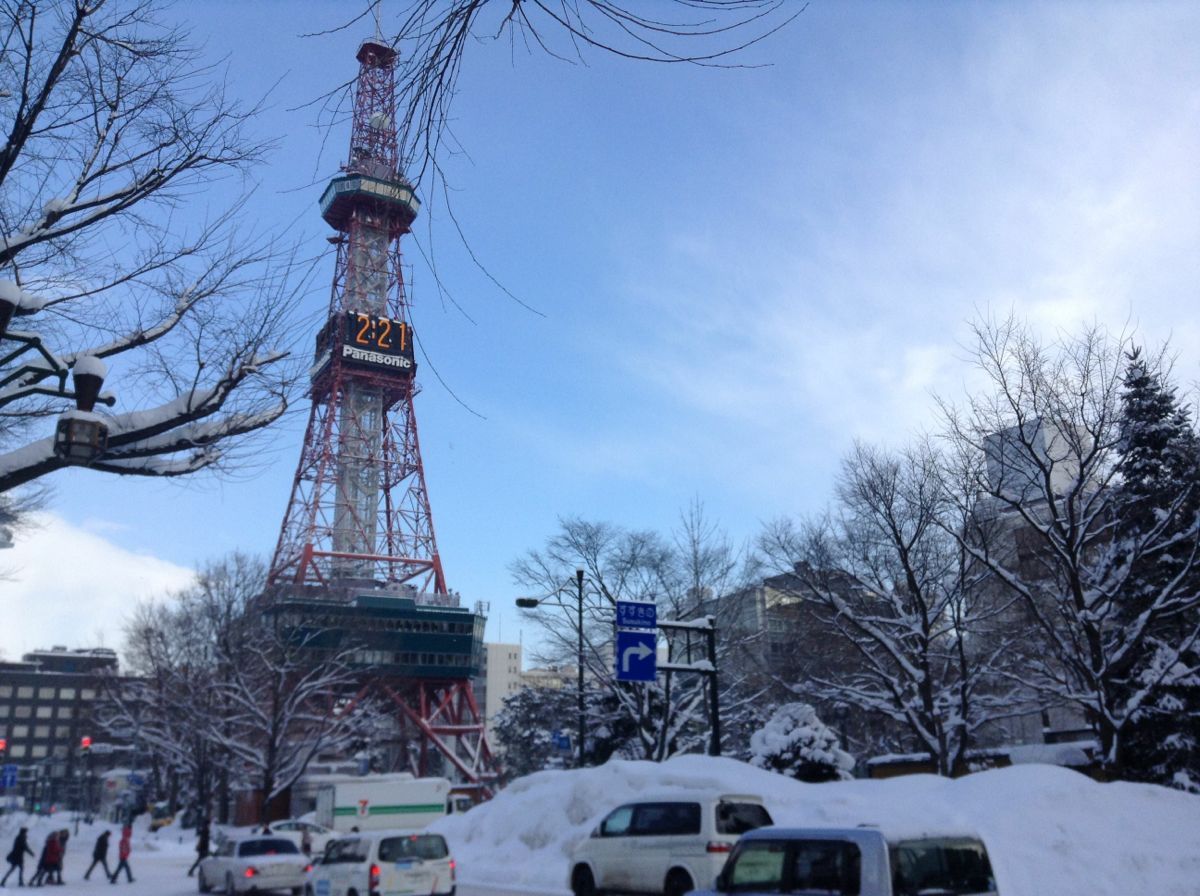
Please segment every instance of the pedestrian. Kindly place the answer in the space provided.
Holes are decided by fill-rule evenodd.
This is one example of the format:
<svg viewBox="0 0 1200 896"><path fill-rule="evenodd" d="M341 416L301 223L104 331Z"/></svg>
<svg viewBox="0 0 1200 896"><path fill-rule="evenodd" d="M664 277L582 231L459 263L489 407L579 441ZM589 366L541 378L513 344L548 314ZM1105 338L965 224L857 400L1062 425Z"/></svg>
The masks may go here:
<svg viewBox="0 0 1200 896"><path fill-rule="evenodd" d="M93 856L91 864L85 873L84 880L89 880L92 872L97 865L101 865L104 870L105 877L111 877L111 871L107 863L107 858L109 845L110 831L105 829L98 837L93 850Z"/></svg>
<svg viewBox="0 0 1200 896"><path fill-rule="evenodd" d="M209 843L210 839L209 824L206 817L201 816L197 826L197 843L196 848L197 856L194 862L187 872L187 876L192 876L201 862L209 854Z"/></svg>
<svg viewBox="0 0 1200 896"><path fill-rule="evenodd" d="M110 883L115 884L121 870L125 869L128 883L134 882L128 860L131 850L131 842L132 830L131 826L127 825L122 828L122 833L118 845L118 852L119 862L115 869L110 877Z"/></svg>
<svg viewBox="0 0 1200 896"><path fill-rule="evenodd" d="M12 848L6 858L10 866L0 882L0 886L4 886L14 869L18 871L18 886L24 886L23 877L24 855L35 856L34 851L28 847L28 829L22 826L14 840Z"/></svg>
<svg viewBox="0 0 1200 896"><path fill-rule="evenodd" d="M47 882L53 883L53 870L60 854L59 831L54 831L47 835L38 863L36 871L30 882L30 886L40 886Z"/></svg>
<svg viewBox="0 0 1200 896"><path fill-rule="evenodd" d="M68 829L63 829L58 832L58 852L53 867L51 868L52 878L51 882L59 885L63 884L62 874L62 870L65 859L65 850L70 837L70 833Z"/></svg>
<svg viewBox="0 0 1200 896"><path fill-rule="evenodd" d="M310 856L312 852L313 842L311 831L304 827L301 837L301 850L305 855Z"/></svg>

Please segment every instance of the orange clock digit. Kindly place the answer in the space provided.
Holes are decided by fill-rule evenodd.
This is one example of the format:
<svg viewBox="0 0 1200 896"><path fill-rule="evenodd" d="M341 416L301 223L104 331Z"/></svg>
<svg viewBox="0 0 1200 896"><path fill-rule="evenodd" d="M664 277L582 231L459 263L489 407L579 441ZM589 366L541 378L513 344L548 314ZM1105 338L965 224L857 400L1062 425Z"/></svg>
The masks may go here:
<svg viewBox="0 0 1200 896"><path fill-rule="evenodd" d="M377 347L383 350L391 349L389 340L392 323L390 319L381 317L378 321L378 327L376 343Z"/></svg>
<svg viewBox="0 0 1200 896"><path fill-rule="evenodd" d="M365 345L369 344L369 340L367 333L371 325L371 320L369 316L360 313L356 315L360 325L356 338L356 342Z"/></svg>

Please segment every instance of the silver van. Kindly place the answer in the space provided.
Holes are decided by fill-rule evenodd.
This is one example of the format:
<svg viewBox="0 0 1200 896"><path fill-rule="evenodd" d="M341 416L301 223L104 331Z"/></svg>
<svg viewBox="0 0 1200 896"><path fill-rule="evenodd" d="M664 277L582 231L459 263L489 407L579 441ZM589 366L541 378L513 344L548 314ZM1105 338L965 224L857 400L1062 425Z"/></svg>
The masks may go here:
<svg viewBox="0 0 1200 896"><path fill-rule="evenodd" d="M699 891L692 896L750 896L785 893L817 893L835 896L920 896L925 893L940 896L997 896L998 891L984 843L974 835L888 835L877 828L821 829L766 827L747 833L731 853L712 890Z"/></svg>

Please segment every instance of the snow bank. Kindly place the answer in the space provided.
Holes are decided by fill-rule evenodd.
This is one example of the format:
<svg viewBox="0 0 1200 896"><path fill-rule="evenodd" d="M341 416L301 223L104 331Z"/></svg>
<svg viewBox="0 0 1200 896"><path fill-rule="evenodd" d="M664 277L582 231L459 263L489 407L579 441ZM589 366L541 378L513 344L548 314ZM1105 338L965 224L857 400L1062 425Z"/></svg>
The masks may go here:
<svg viewBox="0 0 1200 896"><path fill-rule="evenodd" d="M1136 892L1162 896L1196 896L1200 891L1200 797L1149 785L1096 783L1076 772L1051 766L1025 765L977 773L954 781L921 774L886 780L806 784L729 759L685 755L663 763L614 761L595 769L541 772L515 781L491 801L431 826L445 835L454 850L463 882L506 884L560 892L565 891L570 851L612 807L651 791L658 793L700 788L760 794L779 825L837 826L872 823L896 835L975 833L986 842L1002 896L1128 896Z"/></svg>

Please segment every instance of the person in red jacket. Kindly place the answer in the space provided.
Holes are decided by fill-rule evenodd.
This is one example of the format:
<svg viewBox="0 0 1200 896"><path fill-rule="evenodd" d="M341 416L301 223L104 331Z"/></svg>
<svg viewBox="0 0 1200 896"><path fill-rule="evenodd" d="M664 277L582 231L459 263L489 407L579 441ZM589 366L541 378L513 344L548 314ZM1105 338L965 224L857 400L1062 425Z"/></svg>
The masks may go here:
<svg viewBox="0 0 1200 896"><path fill-rule="evenodd" d="M114 871L110 879L111 883L115 884L122 868L125 870L128 882L132 883L134 881L128 861L129 856L131 852L131 844L132 828L127 825L123 827L121 838L118 845L118 854L119 862Z"/></svg>
<svg viewBox="0 0 1200 896"><path fill-rule="evenodd" d="M30 886L40 886L44 883L54 883L54 875L56 866L61 860L62 853L59 838L60 832L54 831L48 835L44 844L36 873L30 882Z"/></svg>

